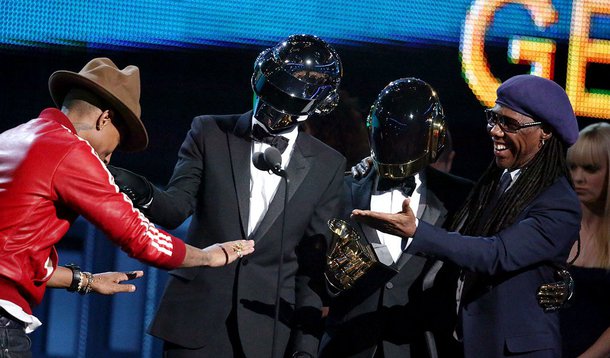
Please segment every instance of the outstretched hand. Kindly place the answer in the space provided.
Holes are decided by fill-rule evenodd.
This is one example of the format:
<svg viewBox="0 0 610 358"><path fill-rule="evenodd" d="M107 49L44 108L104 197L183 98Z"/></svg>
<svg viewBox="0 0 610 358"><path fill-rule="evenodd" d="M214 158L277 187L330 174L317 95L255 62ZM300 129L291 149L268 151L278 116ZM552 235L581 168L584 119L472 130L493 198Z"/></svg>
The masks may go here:
<svg viewBox="0 0 610 358"><path fill-rule="evenodd" d="M209 254L208 266L215 267L223 266L229 264L242 257L251 254L254 250L254 240L236 240L227 242L219 243L204 248L203 251Z"/></svg>
<svg viewBox="0 0 610 358"><path fill-rule="evenodd" d="M357 221L365 224L377 230L397 236L406 238L411 237L414 235L416 228L416 218L413 212L409 206L410 199L408 198L403 201L402 211L395 213L386 213L356 209L352 211L351 217Z"/></svg>
<svg viewBox="0 0 610 358"><path fill-rule="evenodd" d="M108 272L93 274L93 282L91 288L92 292L94 292L105 295L110 295L123 292L136 292L136 286L132 284L127 284L122 282L142 277L145 273L142 271L132 271L130 272Z"/></svg>

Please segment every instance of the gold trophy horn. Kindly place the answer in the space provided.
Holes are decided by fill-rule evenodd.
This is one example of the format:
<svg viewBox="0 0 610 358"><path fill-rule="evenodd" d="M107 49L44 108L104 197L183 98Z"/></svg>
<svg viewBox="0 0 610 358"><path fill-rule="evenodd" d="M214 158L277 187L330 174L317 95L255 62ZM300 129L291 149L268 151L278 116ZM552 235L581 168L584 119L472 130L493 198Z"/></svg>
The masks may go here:
<svg viewBox="0 0 610 358"><path fill-rule="evenodd" d="M351 288L357 280L363 276L378 260L370 246L362 243L358 234L347 222L339 219L332 219L328 221L328 226L332 233L332 239L329 252L326 257L327 265L325 276L328 283L334 290L341 292Z"/></svg>

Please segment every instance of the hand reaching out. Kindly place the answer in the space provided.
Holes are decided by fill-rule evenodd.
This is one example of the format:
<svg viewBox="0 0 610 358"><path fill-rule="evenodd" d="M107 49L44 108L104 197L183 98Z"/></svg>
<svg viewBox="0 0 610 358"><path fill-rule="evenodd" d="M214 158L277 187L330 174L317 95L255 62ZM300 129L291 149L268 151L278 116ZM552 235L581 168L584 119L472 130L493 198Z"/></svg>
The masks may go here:
<svg viewBox="0 0 610 358"><path fill-rule="evenodd" d="M352 211L352 218L369 226L380 231L397 236L406 238L411 237L414 235L416 228L416 218L413 212L409 206L410 199L408 198L403 201L402 211L395 213L386 213L356 209Z"/></svg>
<svg viewBox="0 0 610 358"><path fill-rule="evenodd" d="M231 263L240 258L253 252L254 252L254 240L236 240L227 242L214 244L203 249L203 251L209 253L209 259L208 266L215 267L223 266Z"/></svg>
<svg viewBox="0 0 610 358"><path fill-rule="evenodd" d="M153 186L147 179L142 176L123 168L107 165L107 169L113 175L115 183L119 188L119 190L130 198L134 206L139 209L144 209L152 202L153 196Z"/></svg>
<svg viewBox="0 0 610 358"><path fill-rule="evenodd" d="M221 243L217 243L202 249L186 244L186 255L183 262L179 267L196 267L200 266L215 267L219 267L227 265L244 256L254 252L254 240L236 240Z"/></svg>
<svg viewBox="0 0 610 358"><path fill-rule="evenodd" d="M90 291L105 295L110 295L123 292L136 292L136 286L132 284L127 284L122 282L142 277L145 273L142 271L133 271L129 272L108 272L93 274L93 280Z"/></svg>

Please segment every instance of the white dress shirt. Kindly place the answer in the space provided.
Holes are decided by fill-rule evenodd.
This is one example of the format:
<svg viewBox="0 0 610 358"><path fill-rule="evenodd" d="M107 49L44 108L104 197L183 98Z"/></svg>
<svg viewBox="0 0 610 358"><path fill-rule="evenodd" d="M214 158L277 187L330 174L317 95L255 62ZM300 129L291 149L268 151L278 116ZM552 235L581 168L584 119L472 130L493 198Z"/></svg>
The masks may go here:
<svg viewBox="0 0 610 358"><path fill-rule="evenodd" d="M406 198L400 190L396 189L378 192L374 190L370 200L370 206L372 211L390 213L394 213L402 211L402 203ZM413 238L408 238L406 244L403 244L403 239L398 236L387 234L377 230L377 234L381 244L385 244L395 262L397 262L403 252L411 242ZM413 177L415 178L416 188L411 195L410 207L417 216L419 204L421 197L422 183L418 173ZM374 186L377 187L377 179Z"/></svg>
<svg viewBox="0 0 610 358"><path fill-rule="evenodd" d="M248 236L257 229L267 211L272 200L276 192L281 179L278 175L257 169L252 162L252 157L254 153L263 152L270 147L268 144L252 141L252 146L250 158L250 204L248 226ZM282 154L282 167L284 168L288 165L298 133L298 125L291 130L280 134L289 140L288 146ZM259 123L253 116L252 125ZM262 124L259 125L264 128Z"/></svg>

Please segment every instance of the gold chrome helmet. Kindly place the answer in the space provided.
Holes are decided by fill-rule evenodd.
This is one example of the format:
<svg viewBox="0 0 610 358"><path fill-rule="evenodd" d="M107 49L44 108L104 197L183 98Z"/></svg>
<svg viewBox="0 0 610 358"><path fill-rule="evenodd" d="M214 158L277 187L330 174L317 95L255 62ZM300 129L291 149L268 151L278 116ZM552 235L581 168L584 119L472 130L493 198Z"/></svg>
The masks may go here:
<svg viewBox="0 0 610 358"><path fill-rule="evenodd" d="M440 101L434 89L428 83L416 78L403 78L392 82L383 89L372 106L366 123L369 127L373 162L381 178L398 179L408 177L418 172L427 165L436 161L443 147L446 133L446 122Z"/></svg>

